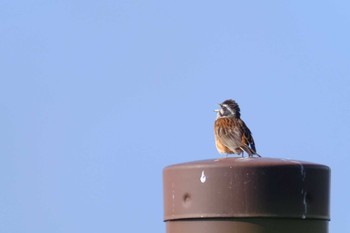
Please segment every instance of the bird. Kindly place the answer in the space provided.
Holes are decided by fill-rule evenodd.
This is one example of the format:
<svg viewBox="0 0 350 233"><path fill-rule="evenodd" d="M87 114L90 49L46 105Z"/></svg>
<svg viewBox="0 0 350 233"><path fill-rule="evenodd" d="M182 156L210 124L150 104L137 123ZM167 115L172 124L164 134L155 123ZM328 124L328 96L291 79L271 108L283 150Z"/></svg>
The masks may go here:
<svg viewBox="0 0 350 233"><path fill-rule="evenodd" d="M214 124L215 143L217 149L220 154L226 154L226 158L230 154L235 154L243 156L245 151L249 157L253 157L255 155L261 157L256 151L255 143L250 130L242 119L241 120L240 108L236 101L231 99L229 99L219 104L220 109L214 111L217 112L217 117Z"/></svg>

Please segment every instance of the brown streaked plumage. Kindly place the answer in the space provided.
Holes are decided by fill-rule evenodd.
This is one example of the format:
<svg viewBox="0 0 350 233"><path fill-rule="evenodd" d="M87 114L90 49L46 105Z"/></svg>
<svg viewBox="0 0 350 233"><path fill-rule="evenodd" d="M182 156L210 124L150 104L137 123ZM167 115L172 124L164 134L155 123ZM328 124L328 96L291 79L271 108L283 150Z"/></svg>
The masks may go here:
<svg viewBox="0 0 350 233"><path fill-rule="evenodd" d="M216 147L219 153L232 154L242 154L243 157L243 152L247 153L249 157L253 157L253 155L261 156L256 153L256 150L254 140L251 132L244 122L244 121L240 119L240 109L237 103L233 100L229 99L220 104L221 109L216 110L217 114L217 118L215 122L214 128L215 138Z"/></svg>

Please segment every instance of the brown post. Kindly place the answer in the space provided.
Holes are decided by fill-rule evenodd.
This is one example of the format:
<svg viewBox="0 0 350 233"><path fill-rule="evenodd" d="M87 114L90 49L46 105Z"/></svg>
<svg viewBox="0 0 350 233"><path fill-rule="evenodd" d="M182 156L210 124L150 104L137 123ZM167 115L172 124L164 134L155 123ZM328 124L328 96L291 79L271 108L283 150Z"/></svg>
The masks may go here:
<svg viewBox="0 0 350 233"><path fill-rule="evenodd" d="M167 233L297 233L328 233L330 188L330 170L328 166L307 162L283 159L263 158L225 158L221 159L199 161L173 165L165 168L163 173L164 191L164 217Z"/></svg>

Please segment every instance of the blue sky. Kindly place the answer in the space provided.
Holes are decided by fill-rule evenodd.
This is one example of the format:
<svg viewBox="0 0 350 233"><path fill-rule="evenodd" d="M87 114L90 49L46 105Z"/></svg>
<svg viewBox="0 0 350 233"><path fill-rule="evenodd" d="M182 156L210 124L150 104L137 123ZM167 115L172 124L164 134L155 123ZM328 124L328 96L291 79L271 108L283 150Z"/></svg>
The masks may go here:
<svg viewBox="0 0 350 233"><path fill-rule="evenodd" d="M0 186L0 232L54 233L63 232L116 232L127 228L129 232L147 231L164 232L162 192L162 169L169 164L220 157L214 146L213 126L216 104L228 98L233 98L240 104L242 117L253 132L259 154L265 157L289 158L314 162L330 166L332 170L331 213L330 232L345 232L350 230L349 215L349 156L346 151L350 138L350 31L349 1L243 1L125 1L79 1L30 1L2 0L0 4Z"/></svg>

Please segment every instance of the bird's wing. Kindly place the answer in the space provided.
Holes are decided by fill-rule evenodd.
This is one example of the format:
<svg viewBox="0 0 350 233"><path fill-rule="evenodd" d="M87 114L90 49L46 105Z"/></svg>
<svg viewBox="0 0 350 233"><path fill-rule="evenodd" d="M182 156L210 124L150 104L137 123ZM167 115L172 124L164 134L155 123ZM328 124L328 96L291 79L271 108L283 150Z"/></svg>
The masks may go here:
<svg viewBox="0 0 350 233"><path fill-rule="evenodd" d="M239 127L242 131L242 144L245 145L249 146L254 153L256 153L256 149L253 137L251 132L243 120L239 119L238 124L240 124L240 127Z"/></svg>

